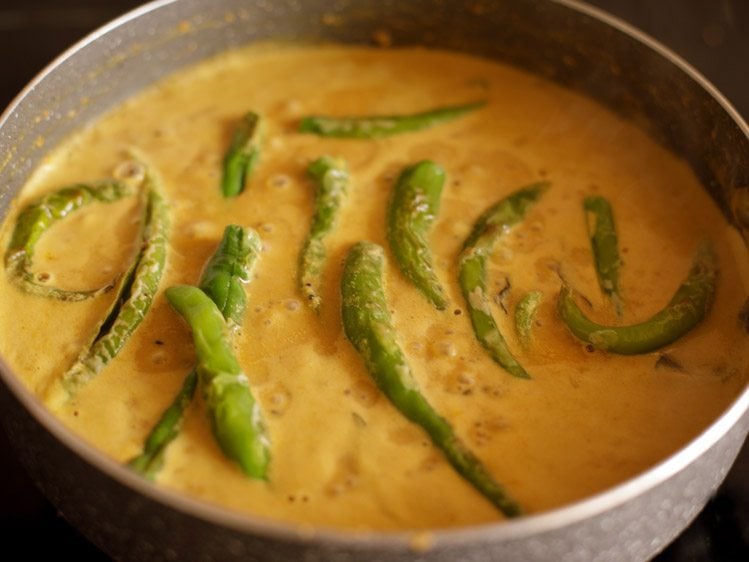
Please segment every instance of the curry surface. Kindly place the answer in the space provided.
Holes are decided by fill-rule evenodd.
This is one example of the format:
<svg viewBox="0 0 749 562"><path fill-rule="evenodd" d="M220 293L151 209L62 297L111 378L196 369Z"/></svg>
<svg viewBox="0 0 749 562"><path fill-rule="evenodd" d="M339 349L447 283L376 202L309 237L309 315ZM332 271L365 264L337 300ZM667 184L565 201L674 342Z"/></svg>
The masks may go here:
<svg viewBox="0 0 749 562"><path fill-rule="evenodd" d="M339 285L343 256L353 243L364 238L385 246L384 213L393 182L404 166L428 157L446 168L448 179L431 239L438 274L452 303L445 312L436 311L397 271L389 258L386 290L402 344L425 395L528 512L541 512L597 493L661 461L703 430L734 399L746 383L749 348L737 316L747 294L746 250L686 165L635 128L586 99L529 74L488 61L439 51L324 47L258 46L223 56L158 84L70 139L47 157L19 198L3 231L6 245L17 211L41 194L71 183L109 177L131 149L139 151L161 176L172 219L170 257L161 287L196 282L228 222L255 227L265 241L235 349L265 414L273 449L269 482L251 481L222 456L212 437L204 406L199 396L189 408L180 436L170 447L158 481L165 486L241 511L316 526L356 529L410 529L450 527L498 520L502 516L451 469L420 429L403 418L377 390L341 329ZM191 334L160 292L148 317L114 362L100 376L56 412L68 427L123 463L140 452L145 436L174 396L194 361ZM515 337L510 316L495 305L494 315L532 380L514 379L492 362L475 340L456 281L457 254L475 219L498 198L541 178L552 186L520 226L507 234L497 248L489 270L491 294L498 294L509 279L508 310L530 289L544 292L532 346L523 352ZM660 353L625 357L587 351L563 326L554 306L562 275L592 302L592 316L601 321L631 323L648 317L665 305L687 272L698 243L706 237L715 244L721 269L714 305L705 322L664 351L682 367L655 367ZM22 294L2 276L0 283L0 350L32 391L39 392L71 364L109 305L109 294L83 303L63 303ZM124 270L134 250L139 216L135 197L110 205L96 203L54 226L37 247L35 268L60 287L87 288L103 285ZM302 302L295 283L297 258L311 218L314 191L305 171L310 161L324 154L347 158L353 178L338 226L329 239L320 316ZM487 100L487 105L471 115L433 129L375 141L324 139L294 132L301 116L323 113L344 115L408 113L475 100ZM584 195L601 194L612 202L621 240L624 317L619 319L598 288L582 205ZM262 113L266 121L263 157L246 191L236 199L223 200L219 188L221 162L237 119L250 109Z"/></svg>

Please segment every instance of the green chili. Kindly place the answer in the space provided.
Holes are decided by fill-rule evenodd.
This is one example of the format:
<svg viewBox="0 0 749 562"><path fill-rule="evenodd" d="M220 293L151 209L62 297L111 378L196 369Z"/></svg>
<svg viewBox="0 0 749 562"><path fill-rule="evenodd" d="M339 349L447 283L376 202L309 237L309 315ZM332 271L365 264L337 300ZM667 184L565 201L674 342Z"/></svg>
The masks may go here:
<svg viewBox="0 0 749 562"><path fill-rule="evenodd" d="M268 441L263 424L259 406L252 395L246 375L242 371L232 349L227 325L221 312L214 302L199 288L180 284L166 289L166 296L173 308L182 315L192 330L197 360L197 371L207 408L210 413L214 435L226 456L237 462L244 473L256 479L265 479L270 458Z"/></svg>
<svg viewBox="0 0 749 562"><path fill-rule="evenodd" d="M338 117L330 116L309 116L302 119L299 126L299 132L312 133L326 137L369 139L382 137L425 129L458 118L483 106L485 101L441 107L418 113L407 115L359 116Z"/></svg>
<svg viewBox="0 0 749 562"><path fill-rule="evenodd" d="M368 371L380 389L403 415L423 428L457 472L473 486L497 508L509 518L522 514L521 508L495 480L478 459L455 434L450 424L433 409L420 392L405 357L396 340L396 334L391 321L382 283L384 253L381 247L369 242L360 242L351 248L345 260L342 284L342 312L344 328L347 337L360 354Z"/></svg>
<svg viewBox="0 0 749 562"><path fill-rule="evenodd" d="M216 305L228 324L240 325L246 305L246 297L242 284L248 282L260 251L260 238L253 229L245 229L236 225L229 225L225 229L222 239L216 251L207 264L201 277L200 288ZM197 372L194 368L185 379L183 385L171 405L167 408L146 439L142 454L130 461L129 466L152 480L160 469L167 446L177 437L184 413L192 399L198 379Z"/></svg>
<svg viewBox="0 0 749 562"><path fill-rule="evenodd" d="M163 465L166 448L178 436L184 413L192 400L198 380L197 371L193 369L185 379L181 388L174 400L164 412L146 439L143 452L128 463L129 466L150 480L154 479Z"/></svg>
<svg viewBox="0 0 749 562"><path fill-rule="evenodd" d="M222 239L216 251L204 269L200 282L200 287L215 303L227 321L236 325L241 325L246 303L246 295L243 285L249 282L251 273L261 248L261 241L256 231L236 225L228 225L225 229Z"/></svg>
<svg viewBox="0 0 749 562"><path fill-rule="evenodd" d="M447 305L447 300L433 267L431 254L428 246L427 235L439 211L440 199L445 179L445 172L440 166L429 160L425 160L406 168L396 182L387 213L387 235L391 250L401 271L437 309L444 310Z"/></svg>
<svg viewBox="0 0 749 562"><path fill-rule="evenodd" d="M666 307L644 322L626 326L604 326L589 320L580 309L573 298L573 290L564 284L559 297L558 308L561 316L566 325L575 336L599 349L620 354L639 354L651 352L673 342L688 332L698 324L711 307L717 275L717 263L715 254L708 242L700 245L692 266L687 277L677 290Z"/></svg>
<svg viewBox="0 0 749 562"><path fill-rule="evenodd" d="M584 199L584 208L586 215L588 228L599 284L602 290L611 300L618 315L622 315L622 303L619 288L619 269L622 262L620 258L618 247L618 239L610 203L602 197L595 197L591 196Z"/></svg>
<svg viewBox="0 0 749 562"><path fill-rule="evenodd" d="M548 182L539 182L526 187L499 201L480 216L464 245L459 261L459 282L468 310L476 337L493 359L509 373L520 378L531 378L512 354L492 315L486 289L487 261L492 253L496 242L510 227L522 221L529 208L535 204L548 187Z"/></svg>
<svg viewBox="0 0 749 562"><path fill-rule="evenodd" d="M340 207L345 196L349 179L348 167L343 159L324 156L309 164L308 174L316 182L314 213L309 232L299 256L298 275L298 283L305 300L310 304L315 311L319 311L321 306L320 287L322 272L326 258L325 237L334 227Z"/></svg>
<svg viewBox="0 0 749 562"><path fill-rule="evenodd" d="M41 237L53 224L94 201L108 203L116 201L129 194L130 190L126 184L115 180L107 180L93 186L78 184L66 187L43 196L26 207L18 216L5 257L5 267L12 281L24 291L33 294L66 301L78 301L93 297L111 289L113 284L92 290L67 290L39 283L32 270L34 249Z"/></svg>
<svg viewBox="0 0 749 562"><path fill-rule="evenodd" d="M240 194L244 189L260 157L260 117L257 113L249 112L243 118L236 127L231 144L224 158L221 185L222 193L225 198L234 197Z"/></svg>
<svg viewBox="0 0 749 562"><path fill-rule="evenodd" d="M119 352L146 315L155 295L165 267L167 252L167 233L169 226L167 205L159 192L156 179L151 172L147 172L145 182L147 197L145 223L141 249L132 278L132 282L123 295L125 299L114 314L111 323L107 324L90 347L84 350L74 364L63 374L62 384L69 397L74 394L89 381L98 375Z"/></svg>

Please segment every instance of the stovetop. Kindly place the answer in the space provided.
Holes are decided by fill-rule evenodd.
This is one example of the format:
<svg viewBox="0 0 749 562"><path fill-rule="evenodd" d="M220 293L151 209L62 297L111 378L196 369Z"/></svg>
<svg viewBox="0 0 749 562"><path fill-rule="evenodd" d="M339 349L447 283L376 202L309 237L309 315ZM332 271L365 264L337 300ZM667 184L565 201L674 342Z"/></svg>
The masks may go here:
<svg viewBox="0 0 749 562"><path fill-rule="evenodd" d="M587 0L592 4L621 17L663 42L696 67L723 92L745 118L749 118L749 0ZM0 108L5 107L30 79L59 53L96 27L141 3L135 0L0 0L0 53L4 54L0 76ZM61 518L37 490L16 460L3 433L0 429L0 540L6 552L21 552L26 560L45 559L64 556L83 561L107 560L107 556L89 543ZM660 562L676 562L749 560L749 440L724 483L690 527L654 560Z"/></svg>

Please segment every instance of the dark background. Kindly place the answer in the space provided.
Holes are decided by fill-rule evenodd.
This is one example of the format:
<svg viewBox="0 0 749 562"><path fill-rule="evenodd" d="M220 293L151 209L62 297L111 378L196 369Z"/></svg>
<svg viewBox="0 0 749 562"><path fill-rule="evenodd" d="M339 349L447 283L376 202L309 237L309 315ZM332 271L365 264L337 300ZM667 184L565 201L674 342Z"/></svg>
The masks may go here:
<svg viewBox="0 0 749 562"><path fill-rule="evenodd" d="M654 36L700 70L729 100L745 118L749 117L749 0L589 0L588 3L606 10ZM141 3L136 0L0 0L0 108L4 108L31 78L60 52L97 27ZM15 459L0 429L0 540L4 553L19 552L25 560L67 555L82 560L107 560L104 555L78 535L55 511L37 491ZM657 558L658 562L749 560L749 444L744 449L726 481L690 528Z"/></svg>

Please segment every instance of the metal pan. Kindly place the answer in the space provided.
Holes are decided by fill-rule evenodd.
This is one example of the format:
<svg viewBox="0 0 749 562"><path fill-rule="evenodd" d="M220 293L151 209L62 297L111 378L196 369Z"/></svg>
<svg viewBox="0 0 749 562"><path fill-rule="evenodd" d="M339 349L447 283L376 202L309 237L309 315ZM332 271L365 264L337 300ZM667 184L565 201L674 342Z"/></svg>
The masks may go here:
<svg viewBox="0 0 749 562"><path fill-rule="evenodd" d="M263 39L371 43L374 37L386 37L395 45L423 44L470 52L509 62L583 92L635 122L690 164L732 225L743 230L749 225L749 129L728 102L687 64L649 38L598 11L569 0L539 0L448 2L437 0L342 0L336 3L322 0L159 0L134 11L95 32L54 61L15 100L0 119L0 210L4 216L11 201L45 153L34 142L41 136L52 147L82 125L164 75L226 49ZM20 383L0 359L0 397L5 427L22 461L45 494L89 539L116 558L139 560L183 559L432 561L648 559L670 542L696 515L725 476L749 430L749 388L704 432L681 450L648 471L601 494L560 509L503 523L414 535L407 533L352 534L330 531L301 531L291 526L229 512L156 487L107 458L62 427Z"/></svg>

